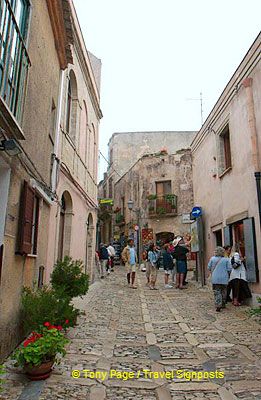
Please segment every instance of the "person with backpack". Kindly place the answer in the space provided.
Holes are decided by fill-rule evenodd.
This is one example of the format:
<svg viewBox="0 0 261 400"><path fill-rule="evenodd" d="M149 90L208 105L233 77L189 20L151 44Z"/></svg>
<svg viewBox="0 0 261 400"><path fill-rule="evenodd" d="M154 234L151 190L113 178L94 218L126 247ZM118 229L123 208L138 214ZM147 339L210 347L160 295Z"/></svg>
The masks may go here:
<svg viewBox="0 0 261 400"><path fill-rule="evenodd" d="M101 273L102 277L104 275L104 271L106 270L108 275L110 274L110 268L108 264L109 264L109 254L105 244L101 243L100 246L100 250L99 254L101 265Z"/></svg>
<svg viewBox="0 0 261 400"><path fill-rule="evenodd" d="M240 306L243 300L247 299L252 297L252 295L248 285L246 274L246 270L243 259L241 256L239 251L232 251L231 254L232 255L231 260L232 269L229 280L228 289L228 297L232 289L232 304L235 306Z"/></svg>
<svg viewBox="0 0 261 400"><path fill-rule="evenodd" d="M217 312L220 312L222 308L225 308L227 295L227 288L229 279L229 275L232 269L230 259L225 257L225 251L223 247L217 247L215 250L214 256L211 258L208 264L208 269L211 275L211 281L213 290L216 309Z"/></svg>

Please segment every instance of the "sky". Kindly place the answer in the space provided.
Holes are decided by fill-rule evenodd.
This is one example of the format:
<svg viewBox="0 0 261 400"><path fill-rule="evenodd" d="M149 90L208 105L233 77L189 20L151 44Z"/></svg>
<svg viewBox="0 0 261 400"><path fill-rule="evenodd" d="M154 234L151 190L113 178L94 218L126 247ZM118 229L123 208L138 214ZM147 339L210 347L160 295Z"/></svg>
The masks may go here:
<svg viewBox="0 0 261 400"><path fill-rule="evenodd" d="M203 118L206 119L225 86L260 31L261 0L73 0L76 9L87 48L102 61L101 96L101 107L103 115L100 125L100 150L107 158L108 154L107 143L114 132L136 131L198 130L201 125L200 92L203 98ZM108 165L100 156L99 167L99 180Z"/></svg>

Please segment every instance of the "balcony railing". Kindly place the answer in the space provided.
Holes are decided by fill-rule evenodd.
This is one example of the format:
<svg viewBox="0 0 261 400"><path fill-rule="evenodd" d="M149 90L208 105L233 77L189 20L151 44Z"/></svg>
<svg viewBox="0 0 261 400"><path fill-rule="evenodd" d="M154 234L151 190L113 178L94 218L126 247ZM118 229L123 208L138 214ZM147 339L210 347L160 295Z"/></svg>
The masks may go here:
<svg viewBox="0 0 261 400"><path fill-rule="evenodd" d="M9 0L0 0L1 11L0 16L0 95L18 122L21 123L22 114L24 102L24 97L29 66L30 62L21 28L25 32L26 19L28 18L28 9L17 9L15 15Z"/></svg>
<svg viewBox="0 0 261 400"><path fill-rule="evenodd" d="M158 215L156 216L165 215L173 215L177 214L177 196L173 194L166 194L168 195L159 196L155 196L155 198L150 198L149 201L149 215Z"/></svg>

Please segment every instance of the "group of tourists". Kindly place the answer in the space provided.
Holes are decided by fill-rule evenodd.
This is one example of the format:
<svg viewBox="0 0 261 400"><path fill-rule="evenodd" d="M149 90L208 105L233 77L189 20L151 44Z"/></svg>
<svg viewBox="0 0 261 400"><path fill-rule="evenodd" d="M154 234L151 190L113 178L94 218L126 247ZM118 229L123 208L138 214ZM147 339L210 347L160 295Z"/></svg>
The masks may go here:
<svg viewBox="0 0 261 400"><path fill-rule="evenodd" d="M228 301L231 301L234 306L240 306L245 299L252 297L251 292L248 286L246 274L245 260L240 253L240 248L236 245L233 249L229 246L217 247L214 255L210 260L208 264L208 269L210 272L212 286L214 294L215 304L217 312L220 312L222 308L225 308ZM232 293L232 300L230 296Z"/></svg>
<svg viewBox="0 0 261 400"><path fill-rule="evenodd" d="M160 266L161 257L164 270L164 281L166 289L171 289L175 284L177 289L185 289L187 284L186 280L187 270L187 255L189 252L189 247L190 243L185 240L180 236L176 236L173 242L166 243L161 249L153 243L149 246L148 250L144 250L142 254L142 260L146 268L147 286L152 290L157 290L156 284L157 280L158 270ZM135 277L137 265L137 256L135 251L133 239L129 239L127 244L122 253L122 259L125 265L127 272L127 282L131 288L136 289L135 282ZM171 278L171 284L170 281L170 276Z"/></svg>
<svg viewBox="0 0 261 400"><path fill-rule="evenodd" d="M214 295L216 311L219 312L225 307L227 302L232 301L233 306L240 306L244 300L251 297L251 292L248 286L246 274L245 260L242 256L238 246L233 247L216 247L214 256L209 261L208 265L209 275ZM171 289L175 287L178 289L186 289L187 263L187 257L190 252L191 237L176 236L173 241L166 243L160 248L153 243L142 254L142 264L145 268L147 281L146 284L151 290L157 290L156 285L159 267L163 265L164 271L164 285L165 289ZM122 252L121 257L126 269L128 286L133 289L137 289L135 282L138 260L133 239L129 239ZM103 280L105 273L108 275L114 270L114 260L116 253L112 243L108 245L101 243L99 251L96 252L96 264L99 269L100 276Z"/></svg>
<svg viewBox="0 0 261 400"><path fill-rule="evenodd" d="M114 271L114 261L116 253L115 248L114 248L112 243L111 242L108 246L102 243L100 245L99 251L95 251L95 257L96 265L99 271L100 277L101 279L105 279L104 278L105 273L109 274Z"/></svg>

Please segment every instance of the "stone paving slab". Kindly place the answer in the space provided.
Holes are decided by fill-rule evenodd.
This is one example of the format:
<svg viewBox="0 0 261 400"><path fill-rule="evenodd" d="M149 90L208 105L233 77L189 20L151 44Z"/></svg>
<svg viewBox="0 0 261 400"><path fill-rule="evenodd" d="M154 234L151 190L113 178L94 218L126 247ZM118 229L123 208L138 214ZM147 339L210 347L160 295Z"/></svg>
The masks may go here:
<svg viewBox="0 0 261 400"><path fill-rule="evenodd" d="M158 283L159 290L153 292L147 288L145 274L138 273L138 290L132 290L127 286L123 267L116 267L115 272L102 281L91 286L87 295L82 299L76 299L76 305L85 313L79 317L76 329L70 329L67 335L71 341L65 358L55 367L51 377L40 385L35 387L41 394L37 396L31 389L30 382L15 368L11 362L7 363L9 369L4 390L0 395L0 400L107 400L261 400L261 341L261 326L246 314L246 307L236 308L229 304L225 310L216 314L213 302L213 294L206 288L202 289L189 282L189 290L164 289L164 272L159 270ZM224 379L209 379L205 377L199 382L195 374L191 379L171 377L173 371L184 371L199 373L215 370L224 372ZM134 374L134 378L126 380L110 375L110 370ZM105 373L105 379L84 377L82 370ZM74 369L80 371L80 378L74 379L71 374ZM152 375L147 374L143 371L150 371Z"/></svg>

